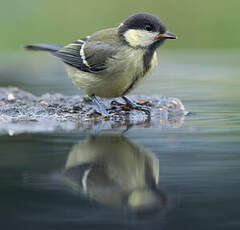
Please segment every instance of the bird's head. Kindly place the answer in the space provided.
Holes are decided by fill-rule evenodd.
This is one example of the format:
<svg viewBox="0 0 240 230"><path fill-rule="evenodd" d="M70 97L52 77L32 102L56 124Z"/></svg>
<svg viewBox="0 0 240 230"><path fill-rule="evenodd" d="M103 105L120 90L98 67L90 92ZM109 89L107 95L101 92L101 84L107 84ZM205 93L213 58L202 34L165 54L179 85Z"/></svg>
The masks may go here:
<svg viewBox="0 0 240 230"><path fill-rule="evenodd" d="M119 25L118 29L118 33L121 40L125 43L134 48L147 48L152 45L156 47L156 48L160 46L166 39L176 39L177 37L175 34L168 32L163 24L160 19L156 16L146 13L138 13L128 17L128 18Z"/></svg>

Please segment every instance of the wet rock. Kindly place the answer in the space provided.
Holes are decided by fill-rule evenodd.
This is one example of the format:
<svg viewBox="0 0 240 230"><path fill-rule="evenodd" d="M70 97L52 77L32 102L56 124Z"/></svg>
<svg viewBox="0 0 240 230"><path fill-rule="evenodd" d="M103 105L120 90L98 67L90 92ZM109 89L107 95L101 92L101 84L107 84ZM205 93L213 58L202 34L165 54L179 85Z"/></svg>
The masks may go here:
<svg viewBox="0 0 240 230"><path fill-rule="evenodd" d="M27 132L50 132L64 130L76 130L112 128L136 126L144 128L149 127L178 127L183 123L185 111L184 107L180 100L176 98L170 98L162 96L131 96L131 99L145 103L145 110L131 110L127 108L121 98L109 99L102 99L102 102L106 107L111 115L109 118L103 118L99 113L96 105L84 97L79 95L69 96L65 96L61 94L44 94L40 98L17 88L10 88L0 88L0 134L8 133L10 135Z"/></svg>

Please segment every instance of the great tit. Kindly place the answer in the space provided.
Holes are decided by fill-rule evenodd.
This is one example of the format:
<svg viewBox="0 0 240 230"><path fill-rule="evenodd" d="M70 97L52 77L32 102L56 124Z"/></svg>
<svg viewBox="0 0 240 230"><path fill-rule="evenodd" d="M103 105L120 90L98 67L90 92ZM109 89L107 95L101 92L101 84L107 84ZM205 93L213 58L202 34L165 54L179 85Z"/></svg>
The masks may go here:
<svg viewBox="0 0 240 230"><path fill-rule="evenodd" d="M96 32L90 36L85 37L70 44L65 46L49 44L36 44L24 46L29 50L35 50L46 51L60 59L65 63L68 74L72 81L95 102L103 116L109 116L109 114L99 101L96 96L107 98L122 97L130 108L137 108L137 104L125 96L135 89L144 78L149 75L157 63L157 58L156 51L159 46L163 44L166 39L177 39L176 35L167 31L160 19L156 16L146 13L137 13L130 16L117 27L106 29Z"/></svg>

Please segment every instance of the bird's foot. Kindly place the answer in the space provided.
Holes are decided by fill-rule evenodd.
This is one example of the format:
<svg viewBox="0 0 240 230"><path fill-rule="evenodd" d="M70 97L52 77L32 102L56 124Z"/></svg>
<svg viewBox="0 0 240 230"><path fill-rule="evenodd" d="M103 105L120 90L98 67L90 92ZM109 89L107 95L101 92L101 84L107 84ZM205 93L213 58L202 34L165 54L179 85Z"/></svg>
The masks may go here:
<svg viewBox="0 0 240 230"><path fill-rule="evenodd" d="M95 95L94 95L90 97L92 102L96 104L98 108L99 111L98 111L103 117L108 118L110 117L110 115L107 111L106 109L100 102Z"/></svg>
<svg viewBox="0 0 240 230"><path fill-rule="evenodd" d="M149 107L143 106L144 105L149 103L149 101L136 101L136 102L125 96L122 97L126 103L126 105L122 105L121 107L124 111L125 110L129 111L134 109L137 110L143 111L147 113L148 114L150 114L151 111Z"/></svg>

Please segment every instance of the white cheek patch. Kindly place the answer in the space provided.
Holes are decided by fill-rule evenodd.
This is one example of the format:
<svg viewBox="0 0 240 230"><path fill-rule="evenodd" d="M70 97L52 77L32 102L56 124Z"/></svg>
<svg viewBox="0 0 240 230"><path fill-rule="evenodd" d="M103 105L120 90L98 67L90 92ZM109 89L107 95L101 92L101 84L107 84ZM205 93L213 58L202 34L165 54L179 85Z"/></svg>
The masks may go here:
<svg viewBox="0 0 240 230"><path fill-rule="evenodd" d="M125 39L129 44L130 46L135 47L146 47L150 45L154 42L155 36L159 33L155 32L151 32L143 30L132 29L128 29L124 34Z"/></svg>

